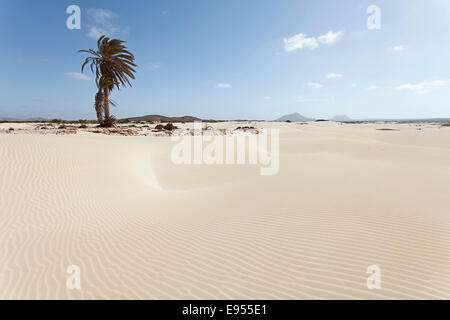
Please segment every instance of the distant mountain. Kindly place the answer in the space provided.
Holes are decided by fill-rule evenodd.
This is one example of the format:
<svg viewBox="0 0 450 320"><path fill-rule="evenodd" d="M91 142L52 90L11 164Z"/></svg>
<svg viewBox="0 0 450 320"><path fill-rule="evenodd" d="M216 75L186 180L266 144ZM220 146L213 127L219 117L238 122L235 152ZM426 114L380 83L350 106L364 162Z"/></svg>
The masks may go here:
<svg viewBox="0 0 450 320"><path fill-rule="evenodd" d="M145 116L137 117L124 118L133 121L143 121L164 122L188 122L201 121L201 119L196 117L191 116L173 117L168 117L160 115L149 115Z"/></svg>
<svg viewBox="0 0 450 320"><path fill-rule="evenodd" d="M288 121L295 122L307 122L314 121L314 119L308 118L298 113L293 113L281 117L278 119L274 121L277 122L284 122Z"/></svg>
<svg viewBox="0 0 450 320"><path fill-rule="evenodd" d="M5 121L12 122L16 121L21 122L32 122L43 121L47 121L49 120L44 118L38 117L24 119L14 118L6 117L2 117L1 116L0 121Z"/></svg>
<svg viewBox="0 0 450 320"><path fill-rule="evenodd" d="M354 120L350 118L346 115L337 115L335 116L334 117L330 119L330 121L341 122L351 122Z"/></svg>

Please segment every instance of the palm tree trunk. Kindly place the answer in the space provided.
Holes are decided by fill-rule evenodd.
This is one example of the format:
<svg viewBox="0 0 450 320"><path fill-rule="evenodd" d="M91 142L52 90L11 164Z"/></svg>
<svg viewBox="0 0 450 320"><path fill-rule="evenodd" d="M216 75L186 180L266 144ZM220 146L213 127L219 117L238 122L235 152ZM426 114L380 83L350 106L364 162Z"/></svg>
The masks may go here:
<svg viewBox="0 0 450 320"><path fill-rule="evenodd" d="M103 98L102 89L99 89L99 90L96 95L95 100L95 108L97 116L97 119L100 125L104 124L103 123L103 113L102 115L103 109L102 111Z"/></svg>
<svg viewBox="0 0 450 320"><path fill-rule="evenodd" d="M104 92L103 97L103 107L105 115L105 119L104 117L107 126L109 126L109 124L111 120L109 106L109 95L108 88L105 86L103 89Z"/></svg>

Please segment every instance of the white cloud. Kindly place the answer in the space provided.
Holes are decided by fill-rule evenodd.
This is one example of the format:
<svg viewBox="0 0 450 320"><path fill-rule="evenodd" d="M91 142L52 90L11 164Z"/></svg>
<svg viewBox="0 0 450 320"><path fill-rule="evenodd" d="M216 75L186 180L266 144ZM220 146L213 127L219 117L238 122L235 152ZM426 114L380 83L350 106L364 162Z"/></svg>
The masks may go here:
<svg viewBox="0 0 450 320"><path fill-rule="evenodd" d="M295 35L289 38L284 38L284 51L289 52L296 50L300 50L304 48L308 48L308 49L312 50L316 49L319 45L319 43L326 44L332 44L336 42L342 38L344 32L340 31L335 32L330 30L329 32L317 38L315 37L309 37L305 34L301 33Z"/></svg>
<svg viewBox="0 0 450 320"><path fill-rule="evenodd" d="M286 52L295 51L293 50L303 49L304 47L308 48L312 50L318 47L318 43L316 39L313 37L308 38L305 34L300 33L290 38L284 38L284 48Z"/></svg>
<svg viewBox="0 0 450 320"><path fill-rule="evenodd" d="M272 98L269 96L265 96L264 98L265 100L269 100Z"/></svg>
<svg viewBox="0 0 450 320"><path fill-rule="evenodd" d="M414 84L409 83L401 85L395 88L398 90L405 90L412 91L423 90L424 88L425 87L421 84Z"/></svg>
<svg viewBox="0 0 450 320"><path fill-rule="evenodd" d="M112 35L119 30L119 26L115 25L114 21L117 16L115 13L108 9L96 9L90 8L87 12L88 17L93 24L87 25L89 30L88 35L90 37L97 40L100 36L105 35Z"/></svg>
<svg viewBox="0 0 450 320"><path fill-rule="evenodd" d="M91 17L94 21L95 22L104 25L111 25L111 21L115 16L115 15L111 10L107 9L96 9L92 8L87 11L89 17Z"/></svg>
<svg viewBox="0 0 450 320"><path fill-rule="evenodd" d="M373 90L379 88L375 85L372 85L368 87L369 90Z"/></svg>
<svg viewBox="0 0 450 320"><path fill-rule="evenodd" d="M405 47L403 46L405 45L396 45L398 46L394 46L392 49L392 50L397 51L403 51Z"/></svg>
<svg viewBox="0 0 450 320"><path fill-rule="evenodd" d="M357 87L357 84L356 83L352 83L351 86L353 88Z"/></svg>
<svg viewBox="0 0 450 320"><path fill-rule="evenodd" d="M104 29L99 28L95 26L90 26L89 29L88 36L96 40L102 36L102 35L106 35L108 32Z"/></svg>
<svg viewBox="0 0 450 320"><path fill-rule="evenodd" d="M228 88L232 87L232 85L228 83L218 83L216 86L216 87L221 88Z"/></svg>
<svg viewBox="0 0 450 320"><path fill-rule="evenodd" d="M325 76L326 79L331 79L342 78L343 76L342 74L334 73L327 73Z"/></svg>
<svg viewBox="0 0 450 320"><path fill-rule="evenodd" d="M438 89L443 87L447 85L448 81L444 80L435 80L433 81L425 83L433 88L437 88Z"/></svg>
<svg viewBox="0 0 450 320"><path fill-rule="evenodd" d="M323 86L322 84L313 82L309 82L305 84L307 86L311 88L322 88Z"/></svg>
<svg viewBox="0 0 450 320"><path fill-rule="evenodd" d="M325 44L332 44L336 42L342 38L344 32L340 31L335 32L331 30L324 35L318 37L318 41Z"/></svg>
<svg viewBox="0 0 450 320"><path fill-rule="evenodd" d="M407 83L396 87L397 90L405 91L409 91L418 94L424 94L428 93L433 89L439 89L447 85L448 81L444 80L434 80L434 81L415 83Z"/></svg>
<svg viewBox="0 0 450 320"><path fill-rule="evenodd" d="M68 72L67 75L69 77L77 80L81 80L88 81L92 79L88 76L84 74L76 72Z"/></svg>

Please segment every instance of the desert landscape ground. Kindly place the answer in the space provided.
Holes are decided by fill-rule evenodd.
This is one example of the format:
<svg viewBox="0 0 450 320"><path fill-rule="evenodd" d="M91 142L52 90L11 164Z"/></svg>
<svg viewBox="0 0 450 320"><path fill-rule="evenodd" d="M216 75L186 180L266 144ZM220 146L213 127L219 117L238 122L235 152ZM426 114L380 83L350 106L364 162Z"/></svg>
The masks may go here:
<svg viewBox="0 0 450 320"><path fill-rule="evenodd" d="M75 134L44 134L32 124L0 123L0 299L450 299L450 128L435 124L406 124L384 123L347 124L332 122L292 123L253 123L254 128L276 128L280 130L280 159L278 175L261 176L257 165L174 165L169 156L174 143L168 137L107 135L80 130ZM371 265L379 265L382 277L381 290L368 290L366 269ZM81 290L67 290L67 267L75 264L81 269ZM227 122L210 124L215 129L233 129L246 123ZM192 124L175 124L183 129Z"/></svg>

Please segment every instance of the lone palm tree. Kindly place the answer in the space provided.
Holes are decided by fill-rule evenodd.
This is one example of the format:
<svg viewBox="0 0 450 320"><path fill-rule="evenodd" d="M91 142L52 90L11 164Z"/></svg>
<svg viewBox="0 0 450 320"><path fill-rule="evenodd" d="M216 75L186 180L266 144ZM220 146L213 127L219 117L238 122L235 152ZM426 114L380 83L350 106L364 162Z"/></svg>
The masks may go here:
<svg viewBox="0 0 450 320"><path fill-rule="evenodd" d="M103 35L98 39L97 43L98 51L92 49L86 50L80 50L77 52L83 52L92 55L86 58L82 66L82 73L86 65L90 64L90 68L96 77L96 83L98 90L95 100L95 108L100 125L108 127L113 125L113 119L110 114L109 104L115 106L114 102L110 100L109 95L114 88L119 89L128 85L131 87L130 79L135 79L134 73L137 66L134 62L134 55L128 51L124 41L116 39L111 39Z"/></svg>

